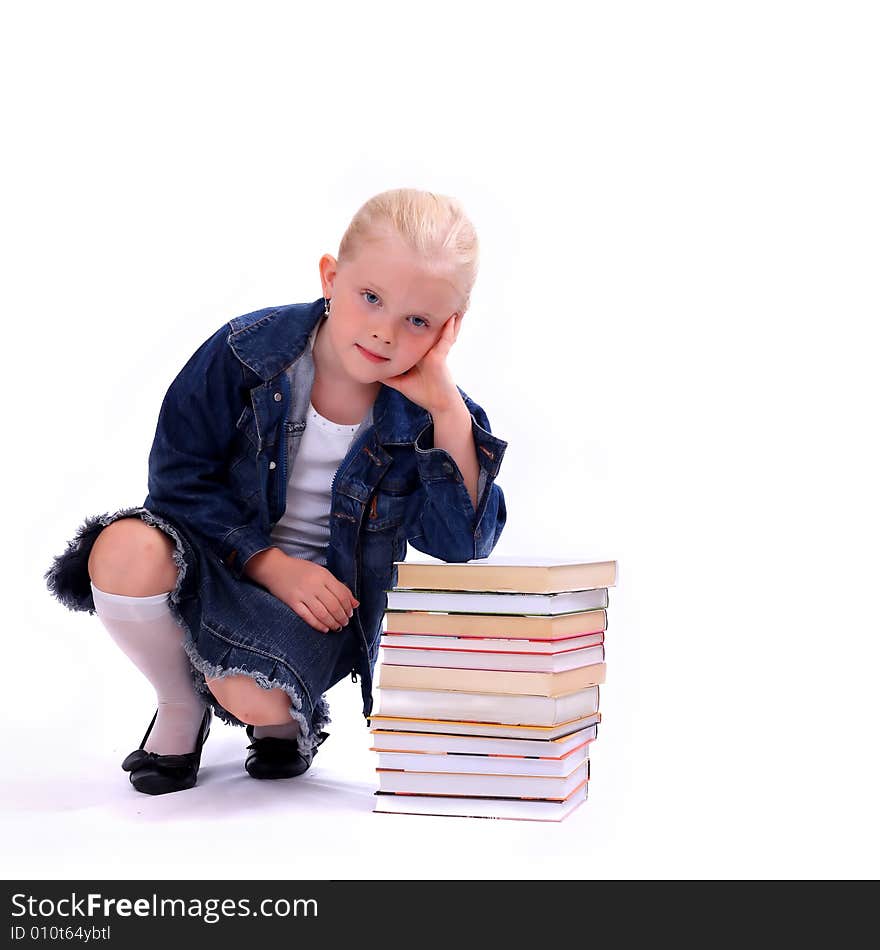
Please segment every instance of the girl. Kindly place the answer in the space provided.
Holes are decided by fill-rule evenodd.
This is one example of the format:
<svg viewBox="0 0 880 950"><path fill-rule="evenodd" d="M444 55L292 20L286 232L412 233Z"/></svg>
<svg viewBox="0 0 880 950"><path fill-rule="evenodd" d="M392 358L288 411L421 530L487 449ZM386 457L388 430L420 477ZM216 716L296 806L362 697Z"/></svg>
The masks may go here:
<svg viewBox="0 0 880 950"><path fill-rule="evenodd" d="M409 545L448 562L489 556L507 520L503 493L495 481L507 443L492 435L485 412L456 386L445 362L468 306L478 266L478 239L459 203L448 196L400 188L374 196L357 211L341 241L337 259L326 253L318 263L323 296L311 303L269 308L232 319L203 343L178 374L164 398L149 459L148 494L143 506L88 518L45 576L50 590L67 608L97 613L110 635L155 687L158 707L140 746L121 763L137 791L158 795L194 786L212 712L228 723L246 726L250 743L245 768L255 779L298 776L309 767L330 716L323 693L347 675L360 676L365 716L372 710L371 686L388 590Z"/></svg>

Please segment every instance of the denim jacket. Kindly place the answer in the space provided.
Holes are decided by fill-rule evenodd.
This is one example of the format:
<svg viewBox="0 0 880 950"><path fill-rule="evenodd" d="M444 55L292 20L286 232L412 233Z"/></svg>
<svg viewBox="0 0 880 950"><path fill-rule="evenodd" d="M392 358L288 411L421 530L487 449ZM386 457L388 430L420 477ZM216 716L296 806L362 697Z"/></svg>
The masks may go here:
<svg viewBox="0 0 880 950"><path fill-rule="evenodd" d="M274 545L269 533L284 513L288 479L306 423L315 370L308 339L324 312L324 297L313 302L263 309L230 320L200 346L173 381L163 401L149 458L147 509L176 520L198 535L239 580L249 557ZM327 569L361 601L352 618L361 648L359 666L365 717L371 710L372 673L376 661L387 590L397 584L396 562L405 559L407 544L444 561L465 561L490 555L507 520L503 490L494 483L507 443L492 435L486 413L459 388L469 412L480 467L476 512L454 458L445 450L434 446L431 414L384 384L336 473L332 482Z"/></svg>

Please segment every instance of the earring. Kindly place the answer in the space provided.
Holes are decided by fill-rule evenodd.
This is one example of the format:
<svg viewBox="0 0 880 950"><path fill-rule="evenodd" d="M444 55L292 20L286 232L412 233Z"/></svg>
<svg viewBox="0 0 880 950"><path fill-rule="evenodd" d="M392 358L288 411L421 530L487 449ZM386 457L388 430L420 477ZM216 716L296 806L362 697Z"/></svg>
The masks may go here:
<svg viewBox="0 0 880 950"><path fill-rule="evenodd" d="M325 318L330 316L330 300L325 298L324 303L325 303L324 314Z"/></svg>

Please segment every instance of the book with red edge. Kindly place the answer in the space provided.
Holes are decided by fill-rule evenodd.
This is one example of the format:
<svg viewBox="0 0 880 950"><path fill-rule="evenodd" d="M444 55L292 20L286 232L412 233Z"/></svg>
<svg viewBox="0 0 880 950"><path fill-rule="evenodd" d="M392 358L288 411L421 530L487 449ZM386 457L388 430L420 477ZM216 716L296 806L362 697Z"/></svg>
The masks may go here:
<svg viewBox="0 0 880 950"><path fill-rule="evenodd" d="M566 776L589 755L590 739L585 739L561 756L535 756L517 755L510 752L505 754L468 754L445 751L434 753L415 751L378 750L378 770L384 769L411 772L464 773L495 775L550 776Z"/></svg>
<svg viewBox="0 0 880 950"><path fill-rule="evenodd" d="M381 637L380 663L392 665L473 669L558 673L605 661L605 654L602 640L595 644L577 649L561 649L554 652L544 651L533 652L528 648L533 641L504 641L505 644L515 643L523 648L518 650L502 649L443 649L435 647L408 648L394 644L394 637ZM492 642L480 639L480 645ZM595 634L601 639L603 634Z"/></svg>

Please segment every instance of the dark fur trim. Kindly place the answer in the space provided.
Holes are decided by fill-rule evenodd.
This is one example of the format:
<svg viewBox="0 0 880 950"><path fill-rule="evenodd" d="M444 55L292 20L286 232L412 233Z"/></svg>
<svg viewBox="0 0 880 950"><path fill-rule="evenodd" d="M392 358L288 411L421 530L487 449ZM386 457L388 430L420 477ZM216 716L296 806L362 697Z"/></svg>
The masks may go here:
<svg viewBox="0 0 880 950"><path fill-rule="evenodd" d="M87 518L67 547L66 551L55 558L51 567L44 575L50 593L70 610L96 613L95 609L88 569L88 559L93 545L99 533L112 521L124 516L137 514L141 508L122 509L112 515L107 513Z"/></svg>

